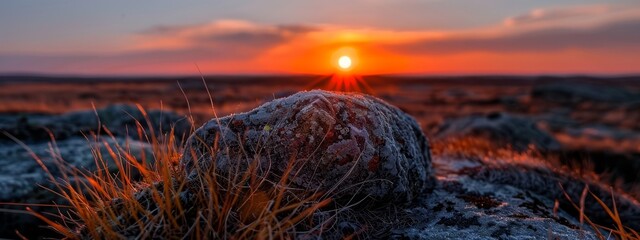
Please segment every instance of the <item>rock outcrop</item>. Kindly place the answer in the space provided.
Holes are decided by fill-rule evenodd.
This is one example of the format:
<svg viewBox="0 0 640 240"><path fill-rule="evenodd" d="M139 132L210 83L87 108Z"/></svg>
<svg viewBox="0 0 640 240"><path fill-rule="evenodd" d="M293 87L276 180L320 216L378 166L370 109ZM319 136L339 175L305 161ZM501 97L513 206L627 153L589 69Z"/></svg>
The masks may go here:
<svg viewBox="0 0 640 240"><path fill-rule="evenodd" d="M292 187L328 193L339 198L347 196L360 195L387 202L409 202L434 185L428 142L414 119L397 108L371 96L348 93L338 93L314 90L271 101L249 112L211 120L198 129L189 139L186 145L181 163L189 174L193 176L212 166L222 174L250 161L258 161L262 169L269 169L277 175L284 173L292 160L294 169L289 177Z"/></svg>
<svg viewBox="0 0 640 240"><path fill-rule="evenodd" d="M519 117L500 112L483 115L475 115L451 120L442 125L438 132L436 137L440 139L473 138L480 138L485 139L497 147L510 147L516 150L525 150L532 146L536 149L544 151L549 150L558 150L561 146L552 136L538 128L533 120L523 117Z"/></svg>
<svg viewBox="0 0 640 240"><path fill-rule="evenodd" d="M71 112L59 115L43 115L31 114L0 116L0 132L5 132L27 143L33 143L51 141L51 134L56 140L60 140L77 137L82 137L91 131L96 132L100 131L103 126L110 130L115 135L121 137L130 137L135 139L139 139L137 128L139 123L145 129L149 130L153 129L157 133L164 133L168 132L173 128L177 137L181 137L189 132L191 125L185 117L172 112L156 110L147 111L146 115L133 105L111 105L96 111L88 110ZM14 142L4 134L0 134L0 144L6 143L13 144Z"/></svg>
<svg viewBox="0 0 640 240"><path fill-rule="evenodd" d="M563 83L545 84L536 86L532 89L531 94L533 98L551 102L570 103L576 104L586 102L607 102L611 103L628 102L636 101L640 100L640 95L636 93L623 88L612 86L602 86L587 84L579 84L568 82Z"/></svg>

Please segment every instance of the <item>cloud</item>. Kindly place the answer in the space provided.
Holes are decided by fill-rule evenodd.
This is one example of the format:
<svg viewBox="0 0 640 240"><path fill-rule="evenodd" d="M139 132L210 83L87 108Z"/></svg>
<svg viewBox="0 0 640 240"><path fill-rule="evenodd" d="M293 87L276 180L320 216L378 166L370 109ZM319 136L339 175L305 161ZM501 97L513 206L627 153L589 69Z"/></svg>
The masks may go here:
<svg viewBox="0 0 640 240"><path fill-rule="evenodd" d="M536 29L527 31L488 36L469 35L436 39L425 39L394 47L400 52L412 54L450 54L474 52L504 53L517 52L547 52L571 49L580 49L587 50L608 49L612 50L630 48L637 48L640 41L640 19L630 19L587 28L556 27L543 29Z"/></svg>
<svg viewBox="0 0 640 240"><path fill-rule="evenodd" d="M224 70L224 66L232 62L240 62L245 63L276 47L286 44L309 33L319 30L315 27L302 25L261 25L246 21L232 20L222 20L203 24L199 24L172 26L156 26L134 33L132 46L122 51L105 54L79 54L75 53L51 55L41 54L0 54L0 71L25 72L98 72L102 73L128 69L135 72L134 66L143 66L148 67L166 65L192 65L197 62L207 62L216 61L221 63L219 68Z"/></svg>
<svg viewBox="0 0 640 240"><path fill-rule="evenodd" d="M51 55L0 54L0 72L84 73L89 74L115 73L122 74L136 73L157 74L192 74L196 72L195 62L207 73L249 73L282 72L329 73L335 70L329 61L337 49L344 47L352 47L357 50L363 73L379 73L440 71L461 72L490 72L580 71L637 72L636 53L640 48L640 13L631 11L621 14L618 10L606 12L603 18L594 19L588 18L588 6L579 10L545 10L546 12L515 17L512 26L496 25L476 29L441 31L401 31L390 29L368 28L355 29L332 25L271 25L235 20L222 20L199 24L167 26L156 26L133 33L129 47L121 51L107 54L79 54L75 53ZM572 19L581 19L578 24Z"/></svg>
<svg viewBox="0 0 640 240"><path fill-rule="evenodd" d="M554 22L571 19L586 17L592 17L595 15L601 15L609 12L613 9L607 5L589 5L585 6L576 6L560 8L540 9L535 9L525 14L520 15L508 18L503 23L508 26L517 26L537 23Z"/></svg>
<svg viewBox="0 0 640 240"><path fill-rule="evenodd" d="M245 50L254 50L258 52L287 42L311 32L319 30L315 27L302 25L261 25L246 21L236 20L217 20L209 23L177 26L157 26L138 32L137 39L138 40L137 47L141 49L209 48L242 48Z"/></svg>
<svg viewBox="0 0 640 240"><path fill-rule="evenodd" d="M276 26L271 28L248 31L246 30L242 30L219 33L202 34L194 37L191 39L197 44L227 44L236 46L244 46L248 45L259 46L272 46L283 43L294 38L307 33L313 31L313 28L302 26Z"/></svg>

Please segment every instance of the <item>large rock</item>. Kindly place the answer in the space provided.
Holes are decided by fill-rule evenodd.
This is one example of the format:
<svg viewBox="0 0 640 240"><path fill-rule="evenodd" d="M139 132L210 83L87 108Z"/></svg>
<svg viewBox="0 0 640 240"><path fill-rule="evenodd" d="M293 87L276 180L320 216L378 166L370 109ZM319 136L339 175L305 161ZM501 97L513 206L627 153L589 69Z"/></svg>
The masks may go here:
<svg viewBox="0 0 640 240"><path fill-rule="evenodd" d="M428 142L414 119L397 108L371 96L349 93L338 93L314 90L271 101L249 112L211 120L198 129L188 140L181 163L192 177L199 172L195 164L204 170L215 164L217 170L223 174L236 166L245 164L249 160L258 159L263 170L268 168L279 176L284 172L290 160L295 161L290 178L292 186L312 191L317 190L331 193L338 198L355 195L365 195L377 200L388 200L403 202L410 201L434 185ZM210 146L217 146L218 151L212 153Z"/></svg>
<svg viewBox="0 0 640 240"><path fill-rule="evenodd" d="M448 121L438 130L437 137L444 140L451 139L478 138L485 139L500 147L510 147L516 150L525 150L532 146L539 150L558 150L561 146L552 136L538 128L535 122L527 118L523 117L514 116L504 113L493 113L485 115L474 115Z"/></svg>

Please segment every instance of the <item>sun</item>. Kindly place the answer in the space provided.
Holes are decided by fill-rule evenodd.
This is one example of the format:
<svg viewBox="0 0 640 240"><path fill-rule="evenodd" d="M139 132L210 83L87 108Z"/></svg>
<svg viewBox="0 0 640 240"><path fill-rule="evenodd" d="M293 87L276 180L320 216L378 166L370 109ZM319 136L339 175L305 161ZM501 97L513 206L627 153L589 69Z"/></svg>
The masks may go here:
<svg viewBox="0 0 640 240"><path fill-rule="evenodd" d="M338 60L338 66L343 70L348 70L352 65L352 61L350 57L345 55L346 56L341 56Z"/></svg>
<svg viewBox="0 0 640 240"><path fill-rule="evenodd" d="M329 59L331 64L336 71L340 74L354 74L355 68L361 66L361 63L357 49L348 46L346 47L342 47L333 52L330 59Z"/></svg>
<svg viewBox="0 0 640 240"><path fill-rule="evenodd" d="M325 89L333 91L352 92L374 93L374 91L367 83L364 77L360 76L359 72L363 62L361 56L355 47L342 47L333 52L328 62L330 62L334 72L327 76L323 76L316 79L307 86L305 86L305 89L314 89L319 87Z"/></svg>

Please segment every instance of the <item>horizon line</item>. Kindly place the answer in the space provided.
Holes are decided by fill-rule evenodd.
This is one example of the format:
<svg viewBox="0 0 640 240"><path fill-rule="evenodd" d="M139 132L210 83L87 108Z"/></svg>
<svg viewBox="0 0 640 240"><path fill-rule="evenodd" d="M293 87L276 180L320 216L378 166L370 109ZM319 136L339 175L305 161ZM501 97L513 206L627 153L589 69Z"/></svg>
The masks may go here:
<svg viewBox="0 0 640 240"><path fill-rule="evenodd" d="M80 73L76 74L58 73L19 72L8 72L4 73L0 72L0 78L17 78L26 77L49 78L87 78L106 79L110 78L121 79L139 79L158 78L162 79L181 78L251 78L274 77L321 77L334 75L337 73L327 74L297 73L218 73L196 74L86 74ZM458 74L454 73L394 73L372 74L352 74L363 77L387 77L410 78L449 78L472 77L507 77L526 78L549 77L581 77L604 78L619 78L640 77L640 72L636 73L581 73L576 73L462 73Z"/></svg>

